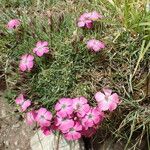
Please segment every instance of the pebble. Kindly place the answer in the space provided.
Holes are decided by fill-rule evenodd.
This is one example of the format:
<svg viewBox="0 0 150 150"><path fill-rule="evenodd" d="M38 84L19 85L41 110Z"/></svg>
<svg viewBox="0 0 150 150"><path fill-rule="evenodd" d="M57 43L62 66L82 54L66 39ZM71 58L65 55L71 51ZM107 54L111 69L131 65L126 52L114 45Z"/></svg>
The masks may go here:
<svg viewBox="0 0 150 150"><path fill-rule="evenodd" d="M17 140L14 144L17 146L18 145L18 141Z"/></svg>
<svg viewBox="0 0 150 150"><path fill-rule="evenodd" d="M5 145L8 146L9 145L9 141L4 141Z"/></svg>
<svg viewBox="0 0 150 150"><path fill-rule="evenodd" d="M6 112L3 108L1 111L1 118L7 117L6 116Z"/></svg>
<svg viewBox="0 0 150 150"><path fill-rule="evenodd" d="M17 128L21 127L20 126L20 124L18 122L16 125L15 123L12 127L12 129Z"/></svg>

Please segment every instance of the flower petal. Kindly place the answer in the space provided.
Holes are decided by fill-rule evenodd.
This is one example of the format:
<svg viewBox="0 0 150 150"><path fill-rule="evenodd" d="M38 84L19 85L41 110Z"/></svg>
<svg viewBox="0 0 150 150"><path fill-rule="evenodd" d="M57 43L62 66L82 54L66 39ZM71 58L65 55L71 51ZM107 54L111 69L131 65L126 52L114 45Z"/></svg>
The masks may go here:
<svg viewBox="0 0 150 150"><path fill-rule="evenodd" d="M31 101L29 100L27 100L21 105L22 111L24 111L31 105Z"/></svg>
<svg viewBox="0 0 150 150"><path fill-rule="evenodd" d="M95 94L95 98L97 102L105 101L105 96L102 92L98 92Z"/></svg>
<svg viewBox="0 0 150 150"><path fill-rule="evenodd" d="M34 60L34 56L29 54L27 58L28 61L33 61Z"/></svg>
<svg viewBox="0 0 150 150"><path fill-rule="evenodd" d="M85 22L81 21L79 22L78 23L78 27L84 27L85 26Z"/></svg>
<svg viewBox="0 0 150 150"><path fill-rule="evenodd" d="M104 92L107 97L111 95L112 91L113 90L104 88L103 90Z"/></svg>
<svg viewBox="0 0 150 150"><path fill-rule="evenodd" d="M36 44L36 47L38 47L42 46L42 42L40 41L39 40Z"/></svg>
<svg viewBox="0 0 150 150"><path fill-rule="evenodd" d="M100 110L105 111L109 109L109 103L108 102L104 100L105 101L102 101L98 103L98 108L99 106Z"/></svg>
<svg viewBox="0 0 150 150"><path fill-rule="evenodd" d="M110 96L108 97L114 102L118 104L119 102L119 97L117 93L114 93Z"/></svg>
<svg viewBox="0 0 150 150"><path fill-rule="evenodd" d="M26 65L28 69L29 72L33 67L34 63L31 61L32 62L28 62Z"/></svg>
<svg viewBox="0 0 150 150"><path fill-rule="evenodd" d="M36 52L37 56L41 57L42 55L43 57L44 52L39 50Z"/></svg>
<svg viewBox="0 0 150 150"><path fill-rule="evenodd" d="M116 109L117 108L117 104L113 102L109 104L109 111L112 111Z"/></svg>
<svg viewBox="0 0 150 150"><path fill-rule="evenodd" d="M26 117L26 122L28 125L32 125L35 121L36 115L37 115L35 111L29 111L31 112L27 112Z"/></svg>
<svg viewBox="0 0 150 150"><path fill-rule="evenodd" d="M48 42L47 41L43 41L45 42L42 42L41 46L46 47L44 46L48 46Z"/></svg>
<svg viewBox="0 0 150 150"><path fill-rule="evenodd" d="M45 119L47 120L51 120L52 119L52 115L48 110L44 115Z"/></svg>
<svg viewBox="0 0 150 150"><path fill-rule="evenodd" d="M20 105L24 102L24 98L23 94L20 94L15 100L16 104Z"/></svg>
<svg viewBox="0 0 150 150"><path fill-rule="evenodd" d="M20 62L19 67L21 71L25 71L27 68L26 64L22 63L21 64Z"/></svg>

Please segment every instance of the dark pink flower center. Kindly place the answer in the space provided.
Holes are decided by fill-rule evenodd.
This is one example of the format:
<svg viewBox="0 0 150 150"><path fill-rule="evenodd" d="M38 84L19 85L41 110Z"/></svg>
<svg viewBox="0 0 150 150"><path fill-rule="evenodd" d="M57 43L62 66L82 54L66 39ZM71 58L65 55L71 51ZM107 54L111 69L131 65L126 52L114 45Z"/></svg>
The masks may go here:
<svg viewBox="0 0 150 150"><path fill-rule="evenodd" d="M62 121L66 121L68 119L66 118L62 118Z"/></svg>
<svg viewBox="0 0 150 150"><path fill-rule="evenodd" d="M108 101L109 101L109 96L105 96L105 100Z"/></svg>
<svg viewBox="0 0 150 150"><path fill-rule="evenodd" d="M25 101L24 100L21 104L21 107L23 105Z"/></svg>
<svg viewBox="0 0 150 150"><path fill-rule="evenodd" d="M73 132L76 130L74 128L69 128L71 129L68 131Z"/></svg>
<svg viewBox="0 0 150 150"><path fill-rule="evenodd" d="M61 108L64 109L65 109L67 105L65 104L63 104Z"/></svg>
<svg viewBox="0 0 150 150"><path fill-rule="evenodd" d="M76 105L76 108L77 110L81 108L81 106L78 102Z"/></svg>
<svg viewBox="0 0 150 150"><path fill-rule="evenodd" d="M29 62L28 61L27 58L23 60L23 64L24 62L25 64Z"/></svg>
<svg viewBox="0 0 150 150"><path fill-rule="evenodd" d="M93 117L92 113L91 115L90 113L88 116L89 119L92 119Z"/></svg>
<svg viewBox="0 0 150 150"><path fill-rule="evenodd" d="M44 50L43 49L43 46L39 46L38 49L40 51Z"/></svg>
<svg viewBox="0 0 150 150"><path fill-rule="evenodd" d="M41 115L41 119L45 119L44 115Z"/></svg>

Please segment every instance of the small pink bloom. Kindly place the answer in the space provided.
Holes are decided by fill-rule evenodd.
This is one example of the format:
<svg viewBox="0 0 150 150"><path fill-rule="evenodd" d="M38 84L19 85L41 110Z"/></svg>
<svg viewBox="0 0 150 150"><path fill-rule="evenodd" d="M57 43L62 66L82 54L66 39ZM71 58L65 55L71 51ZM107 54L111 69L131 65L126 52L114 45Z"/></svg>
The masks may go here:
<svg viewBox="0 0 150 150"><path fill-rule="evenodd" d="M23 95L24 94L20 94L15 100L16 104L20 106L21 106L21 108L23 112L31 105L31 101L30 100L26 100Z"/></svg>
<svg viewBox="0 0 150 150"><path fill-rule="evenodd" d="M73 124L75 125L69 129L65 131L63 131L64 137L68 140L77 140L81 138L81 133L80 133L82 129L82 126L77 122Z"/></svg>
<svg viewBox="0 0 150 150"><path fill-rule="evenodd" d="M90 14L89 13L85 13L81 15L78 21L78 27L85 27L89 28L89 29L93 27L93 22L90 18Z"/></svg>
<svg viewBox="0 0 150 150"><path fill-rule="evenodd" d="M105 48L105 47L104 43L100 41L95 39L92 39L88 41L87 44L87 48L95 52L99 52L100 50Z"/></svg>
<svg viewBox="0 0 150 150"><path fill-rule="evenodd" d="M52 132L51 127L49 127L43 126L45 127L41 127L41 130L45 136L47 136L51 134Z"/></svg>
<svg viewBox="0 0 150 150"><path fill-rule="evenodd" d="M118 104L120 103L119 97L117 93L112 93L112 90L108 89L103 89L103 92L105 93L99 92L98 91L95 95L95 98L98 103L99 108L103 111L110 110L108 111L112 111L116 109Z"/></svg>
<svg viewBox="0 0 150 150"><path fill-rule="evenodd" d="M37 113L33 110L34 111L27 112L26 117L26 121L28 125L32 125L36 120L35 120Z"/></svg>
<svg viewBox="0 0 150 150"><path fill-rule="evenodd" d="M37 56L41 57L41 55L42 57L44 53L48 53L49 52L48 43L49 42L43 41L45 42L40 41L38 42L37 42L36 46L33 50L33 52L37 54Z"/></svg>
<svg viewBox="0 0 150 150"><path fill-rule="evenodd" d="M64 131L64 130L68 130L69 128L73 127L74 123L74 121L69 117L65 117L57 116L55 119L55 126L57 126L59 130Z"/></svg>
<svg viewBox="0 0 150 150"><path fill-rule="evenodd" d="M34 64L33 59L34 61L34 56L33 56L29 54L26 54L22 56L20 62L19 67L21 71L26 71L26 70L30 71L33 67Z"/></svg>
<svg viewBox="0 0 150 150"><path fill-rule="evenodd" d="M92 127L96 125L102 121L104 117L104 113L97 110L99 109L96 108L91 108L89 111L82 120L82 123L86 130L89 128L87 127Z"/></svg>
<svg viewBox="0 0 150 150"><path fill-rule="evenodd" d="M36 120L38 124L42 127L45 127L43 126L47 127L51 125L51 121L52 117L51 111L50 113L47 109L43 108L40 108L37 112Z"/></svg>
<svg viewBox="0 0 150 150"><path fill-rule="evenodd" d="M13 19L9 21L7 25L7 27L9 30L17 28L21 23L19 19Z"/></svg>
<svg viewBox="0 0 150 150"><path fill-rule="evenodd" d="M75 112L76 112L78 117L82 117L88 112L90 108L89 104L86 103L88 102L87 99L84 97L80 97L78 98L74 98L73 100L73 104L72 104L74 111Z"/></svg>
<svg viewBox="0 0 150 150"><path fill-rule="evenodd" d="M72 105L72 99L68 98L62 98L56 103L55 108L56 112L57 111L58 116L65 117L72 114L73 110Z"/></svg>
<svg viewBox="0 0 150 150"><path fill-rule="evenodd" d="M85 27L89 28L89 29L93 27L93 22L103 17L98 13L96 11L92 11L94 12L86 13L82 14L80 17L78 21L78 27Z"/></svg>

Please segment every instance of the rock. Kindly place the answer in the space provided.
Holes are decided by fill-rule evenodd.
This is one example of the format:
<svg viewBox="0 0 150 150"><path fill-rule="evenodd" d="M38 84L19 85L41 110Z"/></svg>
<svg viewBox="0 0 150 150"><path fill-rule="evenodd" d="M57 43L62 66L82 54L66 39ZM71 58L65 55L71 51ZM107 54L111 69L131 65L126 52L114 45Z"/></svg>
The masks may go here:
<svg viewBox="0 0 150 150"><path fill-rule="evenodd" d="M3 118L7 116L6 114L6 110L2 109L1 110L1 118Z"/></svg>
<svg viewBox="0 0 150 150"><path fill-rule="evenodd" d="M9 146L9 141L6 141L4 142L6 146Z"/></svg>
<svg viewBox="0 0 150 150"><path fill-rule="evenodd" d="M30 143L30 145L32 150L57 150L55 149L62 150L85 150L84 147L84 143L81 141L67 142L61 135L60 138L58 138L58 136L59 135L52 134L48 136L42 135L44 134L40 131L39 131L31 138ZM58 140L58 139L59 139L59 143Z"/></svg>
<svg viewBox="0 0 150 150"><path fill-rule="evenodd" d="M18 141L17 140L14 144L17 146L18 145Z"/></svg>
<svg viewBox="0 0 150 150"><path fill-rule="evenodd" d="M21 127L20 126L20 124L18 122L16 125L15 123L12 127L12 129L17 128Z"/></svg>

